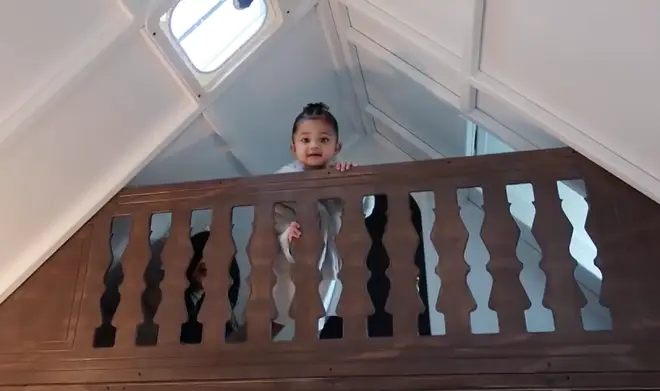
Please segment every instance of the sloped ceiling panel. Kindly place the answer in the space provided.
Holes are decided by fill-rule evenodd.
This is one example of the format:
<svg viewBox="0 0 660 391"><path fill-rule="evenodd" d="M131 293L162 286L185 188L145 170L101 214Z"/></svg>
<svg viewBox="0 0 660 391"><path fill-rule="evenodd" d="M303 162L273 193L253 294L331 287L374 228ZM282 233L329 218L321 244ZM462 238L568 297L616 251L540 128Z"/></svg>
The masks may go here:
<svg viewBox="0 0 660 391"><path fill-rule="evenodd" d="M10 35L25 45L32 45L30 52L39 52L41 46L52 58L38 60L51 65L52 69L42 69L48 76L19 70L25 64L3 62L16 77L21 76L27 85L39 85L34 100L21 107L25 114L19 124L0 145L0 182L12 185L0 187L0 204L3 210L0 229L0 302L10 293L133 176L139 168L173 138L178 130L172 123L181 123L196 110L196 103L140 31L140 25L116 2L68 0L57 2L58 9L21 9L24 14L2 13L8 20L56 19L63 25L53 30L68 31L68 26L82 20L82 32L55 37L62 43L53 42L45 31L26 29L23 34ZM59 64L66 64L76 71L74 75L60 79ZM4 90L3 97L8 95L20 101L21 89ZM69 48L64 54L50 50L51 45ZM90 37L99 38L93 47L88 46ZM41 38L29 37L31 32Z"/></svg>
<svg viewBox="0 0 660 391"><path fill-rule="evenodd" d="M463 116L496 135L516 149L544 148L569 145L654 199L660 202L660 171L654 147L660 142L653 111L660 82L656 71L660 68L660 32L656 19L660 12L660 4L653 0L589 0L577 4L569 0L553 2L530 2L523 0L457 0L400 2L393 0L330 0L348 9L350 18L340 33L346 41L359 49L362 70L373 67L373 58L362 56L363 50L403 73L443 101L459 109ZM383 106L381 112L428 145L447 143L440 133L429 135L406 120L406 116L420 118L411 108L401 108L401 94L381 93L376 105ZM386 108L388 102L400 112Z"/></svg>
<svg viewBox="0 0 660 391"><path fill-rule="evenodd" d="M244 174L237 168L236 163L225 142L215 131L204 115L199 115L181 135L175 140L133 178L129 185L133 187L150 185L215 179L240 176Z"/></svg>
<svg viewBox="0 0 660 391"><path fill-rule="evenodd" d="M431 2L427 0L408 0L404 1L394 0L368 0L374 5L402 23L416 30L421 34L458 57L462 57L471 16L471 5L469 1L453 0L441 0Z"/></svg>
<svg viewBox="0 0 660 391"><path fill-rule="evenodd" d="M377 45L405 63L416 71L438 83L455 95L457 100L460 93L461 86L458 69L460 59L458 55L442 47L431 40L420 35L421 39L414 42L419 45L426 46L428 50L421 50L413 45L406 37L386 23L377 20L366 11L351 10L350 15L351 27L361 34L373 41L373 45ZM409 31L416 31L410 26L401 23L400 28ZM394 19L392 15L383 11L379 11L389 18Z"/></svg>
<svg viewBox="0 0 660 391"><path fill-rule="evenodd" d="M104 44L108 36L113 36L120 31L119 27L126 23L126 17L114 2L101 0L71 0L39 3L37 9L35 3L19 0L2 1L2 12L0 16L0 50L3 54L0 69L0 83L4 92L0 94L0 141L8 135L29 110L30 103L41 100L39 96L55 86L60 78L72 71L76 71L75 62L82 53Z"/></svg>
<svg viewBox="0 0 660 391"><path fill-rule="evenodd" d="M418 137L424 140L439 153L447 157L464 155L466 151L466 121L461 117L458 109L439 99L426 88L412 80L406 75L395 69L386 62L363 50L358 50L363 75L370 103L405 128L411 131Z"/></svg>
<svg viewBox="0 0 660 391"><path fill-rule="evenodd" d="M660 143L659 122L652 119L658 103L660 56L660 25L658 21L660 2L652 0L611 1L587 0L578 2L567 0L547 2L529 2L522 0L488 1L485 14L483 49L481 59L481 70L529 99L589 138L591 142L601 144L655 177L660 179L660 167L657 163L657 147ZM565 133L563 138L571 138L573 134ZM585 141L580 143L583 148L587 146Z"/></svg>

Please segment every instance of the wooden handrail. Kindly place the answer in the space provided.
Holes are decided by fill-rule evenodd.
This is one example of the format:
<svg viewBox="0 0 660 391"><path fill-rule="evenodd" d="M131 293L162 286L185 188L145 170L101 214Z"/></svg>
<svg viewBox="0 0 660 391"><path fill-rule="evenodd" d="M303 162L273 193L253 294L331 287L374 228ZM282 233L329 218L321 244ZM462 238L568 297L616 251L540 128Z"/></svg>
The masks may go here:
<svg viewBox="0 0 660 391"><path fill-rule="evenodd" d="M363 381L368 376L382 389L418 390L425 389L497 387L533 387L574 388L660 385L660 354L648 349L660 336L659 268L660 207L569 148L362 167L348 173L321 171L133 188L120 191L63 249L71 259L71 247L81 251L60 273L80 273L73 292L75 310L67 316L73 330L52 345L42 340L19 340L0 347L0 386L18 384L61 384L207 381L222 387L246 387L240 380L282 385L305 378L316 391L328 385L323 379L332 378L349 388L377 389ZM587 301L573 275L577 264L569 252L572 228L563 211L557 188L557 181L584 179L590 206L586 229L599 250L597 263L603 274L601 298L611 315L613 330L593 332L583 329L581 312ZM555 331L545 333L528 332L525 317L530 301L520 279L521 265L515 252L519 229L509 210L506 185L530 182L534 188L536 215L532 230L543 255L540 265L547 279L542 303L554 313ZM483 192L485 218L481 235L491 257L487 267L493 279L489 307L497 313L500 333L477 335L470 329L470 314L476 306L466 279L469 268L463 255L468 238L458 207L457 189L480 187ZM418 316L426 308L417 288L418 268L412 260L420 239L412 224L408 202L411 192L432 191L435 196L435 223L430 237L441 259L435 271L442 282L436 307L445 317L446 333L439 336L419 335ZM279 252L273 224L273 204L295 201L297 217L305 233L295 247L292 273L296 288L292 306L296 327L293 342L274 342L273 263ZM363 196L378 194L388 197L387 226L382 240L390 260L387 272L391 283L386 309L392 317L394 333L388 338L371 338L367 332L367 321L374 309L366 288L370 273L365 260L372 244L361 214ZM332 198L343 199L342 227L336 240L343 263L339 277L343 286L339 307L341 338L329 340L319 338L317 320L326 314L317 291L322 278L317 259L324 235L318 228L317 201ZM232 317L226 294L231 283L228 272L236 251L232 238L231 208L254 205L253 231L248 247L251 270L248 280L251 292L240 337L225 338L225 325ZM195 247L190 242L190 212L199 209L212 209L213 216L202 268L193 268L204 288L204 301L196 318L203 327L199 344L180 344L181 325L190 319L186 279ZM161 295L154 319L144 314L145 271L150 259L150 217L161 212L172 213L171 229L161 257L164 276L159 285ZM104 281L112 256L109 245L112 220L127 215L132 221L129 244L121 259L123 278L117 289L121 297L115 314L102 316L99 305L106 290ZM19 310L20 294L0 307L0 316L25 322L28 316ZM136 336L144 325L157 328L155 339L145 347L136 345ZM104 348L92 345L101 328L112 329L111 343ZM66 263L58 252L48 264ZM29 284L19 289L43 290Z"/></svg>

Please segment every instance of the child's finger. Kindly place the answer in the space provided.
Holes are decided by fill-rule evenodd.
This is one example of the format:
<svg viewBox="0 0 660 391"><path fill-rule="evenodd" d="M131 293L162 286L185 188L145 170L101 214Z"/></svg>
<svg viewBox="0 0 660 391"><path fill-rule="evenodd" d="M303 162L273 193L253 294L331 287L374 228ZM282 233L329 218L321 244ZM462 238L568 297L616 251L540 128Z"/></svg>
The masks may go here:
<svg viewBox="0 0 660 391"><path fill-rule="evenodd" d="M292 227L288 235L288 241L290 242L294 239L299 239L301 236L301 232L299 229L292 226Z"/></svg>

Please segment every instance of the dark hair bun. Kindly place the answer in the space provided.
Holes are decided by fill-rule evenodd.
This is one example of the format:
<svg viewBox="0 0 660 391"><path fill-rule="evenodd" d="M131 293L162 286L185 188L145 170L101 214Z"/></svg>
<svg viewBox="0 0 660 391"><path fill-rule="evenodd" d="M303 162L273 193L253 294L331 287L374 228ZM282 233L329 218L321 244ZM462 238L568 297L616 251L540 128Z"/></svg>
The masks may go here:
<svg viewBox="0 0 660 391"><path fill-rule="evenodd" d="M310 103L306 105L303 109L303 114L307 115L308 116L315 116L324 115L324 114L329 112L329 106L322 102L318 102L316 103Z"/></svg>
<svg viewBox="0 0 660 391"><path fill-rule="evenodd" d="M292 134L295 135L297 127L300 122L304 120L319 120L326 121L334 130L336 135L338 135L338 124L336 118L331 114L329 110L329 106L322 102L318 102L314 103L310 103L304 106L303 110L296 118L293 125Z"/></svg>

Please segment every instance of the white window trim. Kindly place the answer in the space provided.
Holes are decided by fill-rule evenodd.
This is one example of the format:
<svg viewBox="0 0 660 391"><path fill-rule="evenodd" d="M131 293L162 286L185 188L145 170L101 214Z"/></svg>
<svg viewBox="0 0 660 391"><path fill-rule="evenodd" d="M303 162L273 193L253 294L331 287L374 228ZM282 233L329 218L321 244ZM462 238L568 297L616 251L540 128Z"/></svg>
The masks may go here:
<svg viewBox="0 0 660 391"><path fill-rule="evenodd" d="M264 0L267 7L266 19L258 32L253 36L224 63L216 70L209 72L200 72L189 60L172 35L169 23L161 23L161 16L169 12L178 4L178 0L169 0L160 4L149 12L144 28L145 32L169 62L179 76L197 99L202 100L211 91L220 85L227 77L236 68L264 43L282 25L283 21L279 0Z"/></svg>

